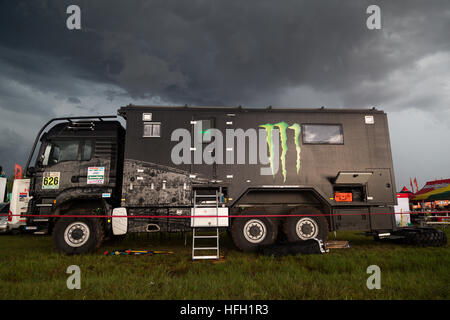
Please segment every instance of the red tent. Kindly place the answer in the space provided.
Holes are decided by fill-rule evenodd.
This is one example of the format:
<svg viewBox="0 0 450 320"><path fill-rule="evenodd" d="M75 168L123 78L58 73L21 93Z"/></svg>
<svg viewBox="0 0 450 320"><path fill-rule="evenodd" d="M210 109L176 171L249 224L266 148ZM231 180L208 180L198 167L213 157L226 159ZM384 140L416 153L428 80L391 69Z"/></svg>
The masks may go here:
<svg viewBox="0 0 450 320"><path fill-rule="evenodd" d="M414 194L415 193L412 193L405 185L399 193L398 191L398 196L400 193L403 197L407 197L411 199Z"/></svg>

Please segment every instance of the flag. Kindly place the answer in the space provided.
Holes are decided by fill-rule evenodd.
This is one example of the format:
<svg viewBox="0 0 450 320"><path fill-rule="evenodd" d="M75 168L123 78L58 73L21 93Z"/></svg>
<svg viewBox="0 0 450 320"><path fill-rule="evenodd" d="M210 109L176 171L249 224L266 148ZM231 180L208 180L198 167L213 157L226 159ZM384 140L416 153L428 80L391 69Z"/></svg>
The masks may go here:
<svg viewBox="0 0 450 320"><path fill-rule="evenodd" d="M415 193L414 188L412 183L412 179L410 177L410 184L412 193Z"/></svg>
<svg viewBox="0 0 450 320"><path fill-rule="evenodd" d="M414 180L414 184L415 184L417 191L418 189L418 185L416 177Z"/></svg>
<svg viewBox="0 0 450 320"><path fill-rule="evenodd" d="M15 167L15 179L22 179L22 167L18 164L16 162Z"/></svg>

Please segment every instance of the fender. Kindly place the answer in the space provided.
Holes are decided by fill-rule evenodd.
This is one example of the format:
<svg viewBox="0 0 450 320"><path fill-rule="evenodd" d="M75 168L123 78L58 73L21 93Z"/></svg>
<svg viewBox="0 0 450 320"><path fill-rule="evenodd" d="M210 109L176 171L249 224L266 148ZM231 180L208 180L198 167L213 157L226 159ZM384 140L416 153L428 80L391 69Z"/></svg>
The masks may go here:
<svg viewBox="0 0 450 320"><path fill-rule="evenodd" d="M111 193L113 189L109 188L74 188L70 189L67 189L63 191L56 197L55 202L55 207L60 207L62 204L72 200L77 200L81 199L90 200L104 200L101 195L104 193Z"/></svg>
<svg viewBox="0 0 450 320"><path fill-rule="evenodd" d="M279 185L281 186L273 185L268 185L266 186L250 187L246 189L240 195L232 204L229 208L233 208L239 205L239 204L244 198L246 196L250 193L255 192L255 193L262 192L275 192L279 193L292 191L299 192L309 192L313 194L321 204L325 206L331 210L332 204L322 191L312 186L304 185Z"/></svg>

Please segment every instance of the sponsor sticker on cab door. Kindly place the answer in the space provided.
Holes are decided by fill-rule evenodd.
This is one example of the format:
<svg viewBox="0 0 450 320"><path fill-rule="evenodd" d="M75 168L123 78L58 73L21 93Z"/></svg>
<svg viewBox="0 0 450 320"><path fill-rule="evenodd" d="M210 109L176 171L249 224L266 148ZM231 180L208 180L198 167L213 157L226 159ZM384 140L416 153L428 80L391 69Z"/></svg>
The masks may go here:
<svg viewBox="0 0 450 320"><path fill-rule="evenodd" d="M104 176L105 168L103 167L88 167L87 184L104 184Z"/></svg>

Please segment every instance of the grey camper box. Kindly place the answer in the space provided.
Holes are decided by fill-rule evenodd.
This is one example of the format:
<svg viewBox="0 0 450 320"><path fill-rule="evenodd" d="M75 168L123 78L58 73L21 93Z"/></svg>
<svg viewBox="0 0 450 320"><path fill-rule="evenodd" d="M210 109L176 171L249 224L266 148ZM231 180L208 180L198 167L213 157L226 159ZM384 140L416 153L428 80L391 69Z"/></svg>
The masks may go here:
<svg viewBox="0 0 450 320"><path fill-rule="evenodd" d="M329 230L357 230L383 232L396 228L392 215L379 213L393 213L393 207L396 203L396 196L387 117L383 111L376 110L312 109L255 109L212 107L153 107L127 106L120 109L118 114L126 119L127 127L124 157L124 176L122 190L122 206L127 207L130 213L143 214L189 214L192 204L192 191L197 188L214 190L221 188L231 215L254 213L272 215L281 215L296 211L305 212L302 208L318 210L325 214ZM203 153L209 142L214 144L214 139L208 139L195 149L195 126L201 120L204 128L214 128L222 132L225 141L227 130L265 130L262 125L284 123L290 126L297 124L301 133L297 138L295 130L286 130L285 173L280 162L278 172L273 175L261 175L261 164L249 164L249 135L245 137L245 146L237 150L238 144L237 138L232 142L222 142L221 151L213 150L223 158L218 160L219 164L194 163L195 152ZM191 163L174 164L171 158L173 149L180 141L172 137L173 131L182 128L192 133ZM316 130L320 134L335 133L339 134L334 141L325 136L316 142L312 136ZM335 193L352 193L352 201L336 201ZM171 230L172 225L161 218L160 230ZM244 164L237 164L237 153L246 153ZM227 153L233 150L234 161L226 162ZM283 147L281 142L279 153L283 153ZM297 154L300 159L297 171ZM259 147L267 142L258 142Z"/></svg>

